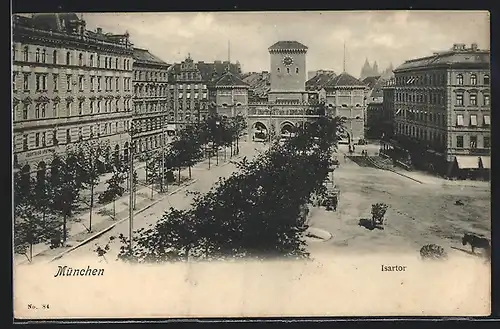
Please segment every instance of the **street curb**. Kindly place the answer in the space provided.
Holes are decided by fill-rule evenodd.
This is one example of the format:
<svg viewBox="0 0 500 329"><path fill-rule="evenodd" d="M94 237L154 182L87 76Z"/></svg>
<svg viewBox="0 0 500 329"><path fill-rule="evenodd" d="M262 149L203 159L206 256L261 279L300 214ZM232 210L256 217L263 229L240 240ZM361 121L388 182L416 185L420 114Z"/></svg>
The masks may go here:
<svg viewBox="0 0 500 329"><path fill-rule="evenodd" d="M112 229L117 225L129 219L128 215L127 217L120 220L112 224L108 227L98 232L92 236L82 241L76 245L64 251L58 255L52 258L48 263L50 263L61 258L66 254L88 243L104 234ZM142 208L133 213L135 215L140 214L154 205L165 199L167 197L175 194L181 190L193 184L199 180L195 179L187 183L178 187L177 189L167 194L161 198Z"/></svg>
<svg viewBox="0 0 500 329"><path fill-rule="evenodd" d="M423 182L413 178L406 175L393 170L381 167L377 164L374 162L368 157L367 160L373 165L379 169L388 171L392 172L401 176L409 179L421 184L425 184Z"/></svg>

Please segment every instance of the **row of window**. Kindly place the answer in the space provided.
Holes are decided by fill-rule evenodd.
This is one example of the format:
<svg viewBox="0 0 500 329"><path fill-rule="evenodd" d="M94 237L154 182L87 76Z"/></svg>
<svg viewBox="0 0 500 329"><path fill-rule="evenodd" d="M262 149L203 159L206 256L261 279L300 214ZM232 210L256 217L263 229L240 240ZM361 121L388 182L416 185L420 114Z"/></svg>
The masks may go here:
<svg viewBox="0 0 500 329"><path fill-rule="evenodd" d="M95 91L101 91L103 86L102 81L103 81L101 76L90 76L90 83L88 87L86 85L86 80L84 75L79 75L77 81L73 81L73 75L67 74L66 73L64 81L64 87L67 92L73 91L73 86L78 84L78 90L84 92L87 88L92 92ZM124 91L131 91L131 78L126 77L122 78L118 77L104 77L104 83L105 91L113 91L113 84L116 91L120 91L120 79L122 82L122 86L124 87ZM48 73L35 73L35 91L48 91ZM31 82L32 73L23 73L23 91L30 91L31 86L30 82ZM54 92L60 91L59 90L61 78L59 74L52 74L52 88ZM18 72L13 72L13 90L17 91L17 80Z"/></svg>
<svg viewBox="0 0 500 329"><path fill-rule="evenodd" d="M135 133L139 133L162 129L162 117L154 117L156 118L138 119L134 119L133 124L134 130L135 128ZM167 117L165 117L164 121L165 126L169 121Z"/></svg>
<svg viewBox="0 0 500 329"><path fill-rule="evenodd" d="M435 145L439 145L444 146L445 141L445 137L444 133L435 130L431 130L412 125L405 124L400 122L397 126L397 133L400 134L417 138L417 139L429 141L435 144Z"/></svg>
<svg viewBox="0 0 500 329"><path fill-rule="evenodd" d="M491 137L489 136L483 136L482 140L482 145L478 145L478 136L473 135L469 135L468 138L468 148L472 149L483 148L491 148ZM455 147L458 148L464 148L465 146L464 139L465 139L463 135L458 135L457 134L455 142L456 140Z"/></svg>
<svg viewBox="0 0 500 329"><path fill-rule="evenodd" d="M395 78L396 85L404 86L405 85L438 86L442 86L446 85L446 77L444 73L439 74L427 74L415 76L400 76ZM470 73L467 85L477 85L481 83L483 85L490 85L490 78L489 74L484 74L479 82L478 74ZM452 84L459 85L464 85L464 74L457 74Z"/></svg>
<svg viewBox="0 0 500 329"><path fill-rule="evenodd" d="M168 95L169 95L168 90L166 86L147 86L137 85L137 83L134 87L134 94L139 97L164 97Z"/></svg>
<svg viewBox="0 0 500 329"><path fill-rule="evenodd" d="M291 71L289 67L286 68L286 73L289 74L291 73ZM295 69L295 73L297 74L299 73L299 69L297 66ZM281 70L278 66L277 71L277 73L281 73Z"/></svg>
<svg viewBox="0 0 500 329"><path fill-rule="evenodd" d="M70 51L66 51L64 65L76 65L82 67L86 66L98 68L131 70L131 59L122 59L109 56L104 56L98 55L79 52L77 61L74 60L74 53ZM64 53L63 51L53 50L50 55L46 48L36 48L34 52L30 51L30 46L24 46L22 53L22 60L26 62L46 63L59 64L60 62L60 53ZM13 59L17 61L17 50L15 44L13 47Z"/></svg>
<svg viewBox="0 0 500 329"><path fill-rule="evenodd" d="M178 74L177 75L177 79L180 80L201 80L202 78L201 74L198 72L182 72Z"/></svg>
<svg viewBox="0 0 500 329"><path fill-rule="evenodd" d="M439 105L445 105L445 95L442 93L417 93L399 92L395 92L395 100L399 102L414 103L425 103Z"/></svg>
<svg viewBox="0 0 500 329"><path fill-rule="evenodd" d="M164 71L141 71L138 70L134 71L134 80L145 81L166 81L168 80L168 76L166 72Z"/></svg>
<svg viewBox="0 0 500 329"><path fill-rule="evenodd" d="M51 108L51 112L49 112L49 103L37 103L33 104L27 103L19 104L15 104L13 108L14 112L14 121L36 119L69 117L77 115L79 116L89 114L97 114L104 113L119 112L123 109L124 112L131 112L131 99L120 100L89 101L89 106L87 111L87 101L77 101L77 111L74 111L73 102L65 102L65 111L60 111L61 104L57 102L52 104ZM19 107L22 106L21 114L19 112Z"/></svg>
<svg viewBox="0 0 500 329"><path fill-rule="evenodd" d="M456 96L456 100L455 105L459 106L463 106L465 105L464 100L464 93L457 93ZM469 94L469 101L468 105L475 106L479 105L478 104L478 95L476 94ZM482 98L482 103L481 105L485 106L489 106L490 104L490 95L486 94L484 94Z"/></svg>
<svg viewBox="0 0 500 329"><path fill-rule="evenodd" d="M479 116L475 114L473 114L469 115L469 119L467 123L467 125L464 120L465 116L462 114L457 114L456 117L456 122L455 122L457 127L469 126L470 127L476 127L480 126L487 127L491 126L490 115L483 115L482 118L482 122L478 121Z"/></svg>
<svg viewBox="0 0 500 329"><path fill-rule="evenodd" d="M181 92L179 92L178 97L180 99L184 98L184 95L186 99L190 99L191 97L191 93L187 93L185 94ZM194 99L198 99L199 98L199 94L198 93L194 93L193 96ZM206 99L207 97L207 93L202 93L202 99Z"/></svg>
<svg viewBox="0 0 500 329"><path fill-rule="evenodd" d="M201 89L205 90L207 89L207 85L205 84L189 84L183 85L185 84L179 84L178 87L178 89L186 91L190 89ZM174 85L170 85L170 86L172 89Z"/></svg>
<svg viewBox="0 0 500 329"><path fill-rule="evenodd" d="M124 121L122 122L116 122L100 123L93 125L84 127L68 128L64 130L53 129L48 131L39 131L34 133L22 135L22 151L27 151L33 149L49 146L56 146L60 144L62 139L62 144L69 144L73 142L109 135L111 135L128 132L129 126L129 121Z"/></svg>
<svg viewBox="0 0 500 329"><path fill-rule="evenodd" d="M396 117L402 117L408 120L424 122L431 123L437 126L442 127L446 127L446 120L445 113L437 113L429 112L421 110L409 109L404 109L396 111Z"/></svg>
<svg viewBox="0 0 500 329"><path fill-rule="evenodd" d="M468 84L471 85L478 85L478 76L475 74L470 74ZM460 85L464 85L464 75L462 74L457 74L455 84ZM490 79L489 74L485 74L483 77L482 82L483 85L489 85L490 83Z"/></svg>
<svg viewBox="0 0 500 329"><path fill-rule="evenodd" d="M395 93L396 101L402 102L413 103L426 103L440 105L445 105L445 98L444 94L437 93L427 94ZM469 96L469 105L476 106L478 105L478 94L472 93ZM464 93L456 93L456 100L455 104L459 106L464 106ZM482 97L482 104L480 105L489 106L490 104L490 95L485 93Z"/></svg>
<svg viewBox="0 0 500 329"><path fill-rule="evenodd" d="M158 112L162 112L166 110L167 108L167 104L165 103L155 103L157 102L152 103L148 103L136 102L138 103L134 103L134 113L137 114L153 113Z"/></svg>

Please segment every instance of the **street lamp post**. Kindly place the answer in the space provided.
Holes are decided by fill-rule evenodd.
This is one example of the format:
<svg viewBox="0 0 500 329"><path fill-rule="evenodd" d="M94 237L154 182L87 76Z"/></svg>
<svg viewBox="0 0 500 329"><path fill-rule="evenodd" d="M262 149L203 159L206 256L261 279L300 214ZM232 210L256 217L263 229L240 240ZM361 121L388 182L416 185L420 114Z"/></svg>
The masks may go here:
<svg viewBox="0 0 500 329"><path fill-rule="evenodd" d="M134 195L134 172L133 163L134 165L133 158L134 144L135 142L131 140L130 146L129 157L129 182L131 189L130 187L129 200L129 247L132 252L133 249L133 223Z"/></svg>

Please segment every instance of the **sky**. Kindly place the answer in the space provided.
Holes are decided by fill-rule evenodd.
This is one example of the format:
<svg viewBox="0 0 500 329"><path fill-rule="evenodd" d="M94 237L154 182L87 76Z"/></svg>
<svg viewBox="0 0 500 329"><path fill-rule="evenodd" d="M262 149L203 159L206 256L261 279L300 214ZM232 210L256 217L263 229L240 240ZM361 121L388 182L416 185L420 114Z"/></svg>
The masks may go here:
<svg viewBox="0 0 500 329"><path fill-rule="evenodd" d="M307 70L331 69L337 72L343 72L344 42L345 46L346 73L359 77L364 60L377 61L379 69L384 69L391 63L396 67L409 59L430 55L434 52L450 49L454 43L477 43L480 49L489 49L490 27L488 11L386 11L338 12L208 12L184 13L83 13L88 29L103 28L103 32L121 33L128 31L135 46L146 49L168 63L179 63L189 55L196 61L228 60L228 43L230 43L230 61L239 61L244 72L257 72L269 70L269 54L267 48L279 40L296 40L309 47L307 58Z"/></svg>

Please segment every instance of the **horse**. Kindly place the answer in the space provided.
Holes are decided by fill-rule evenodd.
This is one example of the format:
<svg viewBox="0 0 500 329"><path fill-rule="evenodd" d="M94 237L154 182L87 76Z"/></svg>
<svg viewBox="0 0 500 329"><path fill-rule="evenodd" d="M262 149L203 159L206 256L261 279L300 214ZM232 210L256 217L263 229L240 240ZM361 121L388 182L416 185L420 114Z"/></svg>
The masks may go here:
<svg viewBox="0 0 500 329"><path fill-rule="evenodd" d="M471 246L471 250L474 255L475 253L475 249L478 248L484 249L487 255L490 255L491 251L491 246L490 242L487 238L478 236L478 235L473 234L469 233L465 233L463 238L462 239L462 243L464 246L468 244Z"/></svg>

